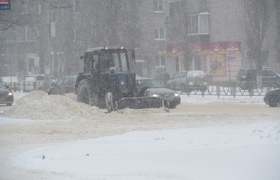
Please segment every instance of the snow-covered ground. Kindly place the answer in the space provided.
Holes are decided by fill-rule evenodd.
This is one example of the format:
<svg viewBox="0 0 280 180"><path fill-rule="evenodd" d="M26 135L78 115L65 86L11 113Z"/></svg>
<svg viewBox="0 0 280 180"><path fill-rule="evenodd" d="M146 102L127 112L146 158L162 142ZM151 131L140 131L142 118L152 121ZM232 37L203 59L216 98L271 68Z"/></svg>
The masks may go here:
<svg viewBox="0 0 280 180"><path fill-rule="evenodd" d="M11 107L0 106L3 112L0 116L0 179L62 179L137 180L178 180L261 180L265 179L274 180L280 180L280 108L270 108L264 104L261 96L251 97L246 96L240 97L190 96L182 95L182 104L168 113L160 109L138 110L124 110L107 114L102 110L76 102L74 96L48 96L42 92L33 92L29 94L16 93L16 103Z"/></svg>

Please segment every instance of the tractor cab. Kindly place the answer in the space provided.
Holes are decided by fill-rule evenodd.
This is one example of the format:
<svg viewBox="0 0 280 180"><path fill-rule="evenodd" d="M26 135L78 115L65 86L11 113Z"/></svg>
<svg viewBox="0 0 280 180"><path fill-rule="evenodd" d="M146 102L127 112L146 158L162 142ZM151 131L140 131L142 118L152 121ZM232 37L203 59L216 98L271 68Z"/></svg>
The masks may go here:
<svg viewBox="0 0 280 180"><path fill-rule="evenodd" d="M84 73L96 74L97 73L110 73L125 72L129 72L129 64L128 59L127 50L122 48L117 49L101 48L93 48L86 51L83 58L84 60Z"/></svg>

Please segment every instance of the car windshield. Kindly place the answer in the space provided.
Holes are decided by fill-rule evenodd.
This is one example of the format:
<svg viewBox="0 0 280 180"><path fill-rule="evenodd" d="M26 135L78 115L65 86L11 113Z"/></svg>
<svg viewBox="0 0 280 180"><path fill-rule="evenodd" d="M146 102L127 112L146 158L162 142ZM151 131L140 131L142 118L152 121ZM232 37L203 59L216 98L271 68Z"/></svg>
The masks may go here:
<svg viewBox="0 0 280 180"><path fill-rule="evenodd" d="M159 82L155 80L151 79L141 79L137 80L137 88L141 89L141 88L145 87L152 88L163 88L163 85Z"/></svg>
<svg viewBox="0 0 280 180"><path fill-rule="evenodd" d="M78 78L74 77L69 77L66 82L66 84L75 84L76 83L76 79Z"/></svg>
<svg viewBox="0 0 280 180"><path fill-rule="evenodd" d="M30 82L28 81L32 82L35 81L35 77L33 76L27 76L24 78L26 79L24 80Z"/></svg>
<svg viewBox="0 0 280 180"><path fill-rule="evenodd" d="M37 77L37 81L44 81L44 76L38 75Z"/></svg>
<svg viewBox="0 0 280 180"><path fill-rule="evenodd" d="M198 75L201 76L205 76L205 73L202 71L189 71L187 74L188 77L193 77Z"/></svg>
<svg viewBox="0 0 280 180"><path fill-rule="evenodd" d="M0 84L0 88L4 88L4 86L1 82Z"/></svg>

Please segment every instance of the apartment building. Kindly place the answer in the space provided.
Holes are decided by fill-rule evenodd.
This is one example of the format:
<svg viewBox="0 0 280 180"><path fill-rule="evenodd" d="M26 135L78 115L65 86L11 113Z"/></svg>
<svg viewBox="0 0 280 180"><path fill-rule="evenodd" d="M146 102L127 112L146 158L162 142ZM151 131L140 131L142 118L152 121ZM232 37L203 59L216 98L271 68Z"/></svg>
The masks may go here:
<svg viewBox="0 0 280 180"><path fill-rule="evenodd" d="M181 17L183 12L185 13L184 17L187 22L180 22L187 26L187 29L178 33L170 33L169 43L167 47L166 57L168 55L171 66L177 63L176 69L173 67L166 67L171 74L178 70L188 69L195 70L203 70L215 81L234 81L239 68L242 67L255 67L254 60L250 56L250 48L247 44L248 34L246 34L246 23L248 23L248 19L246 19L246 13L247 9L243 0L190 0L186 1L181 1L169 2L171 3L170 7L185 8L179 12L180 14L171 15L170 26L169 31L175 32L178 27L178 23L177 19ZM269 18L268 29L264 37L264 42L262 47L264 62L264 66L268 66L276 71L280 72L280 65L276 61L279 56L275 47L277 33L276 28L276 17L272 10ZM185 53L190 53L187 57Z"/></svg>
<svg viewBox="0 0 280 180"><path fill-rule="evenodd" d="M55 1L10 0L12 10L0 11L2 17L8 19L7 28L0 31L0 35L1 39L0 44L0 76L14 75L19 76L19 80L24 80L23 77L27 75L42 74L50 74L57 77L74 73L76 74L76 68L80 65L76 60L75 62L77 48L76 50L75 47L80 47L80 41L76 41L75 32L75 21L73 20L78 13L74 1L71 0Z"/></svg>
<svg viewBox="0 0 280 180"><path fill-rule="evenodd" d="M20 19L20 23L4 31L0 31L0 60L1 76L9 74L19 74L23 75L48 72L57 77L62 75L77 74L82 66L79 57L87 48L115 43L124 44L129 48L133 47L136 51L136 73L143 76L160 78L163 73L167 72L172 76L176 71L188 69L203 70L216 81L234 80L239 67L254 66L253 60L249 56L250 52L246 42L245 13L244 0L151 0L137 1L137 10L117 13L122 21L115 19L118 23L108 24L115 17L111 15L105 18L107 10L114 7L110 5L110 1L90 1L72 0L50 1L11 0L11 11L0 11L1 15L11 16L15 19ZM280 72L280 65L276 61L279 56L275 45L277 37L275 13L272 13L263 46L263 51L267 53L265 65L271 67L276 71ZM123 0L120 11L127 10L127 4L132 2ZM128 13L137 13L137 17L133 19L128 19L129 23L125 17L133 15ZM128 25L137 18L137 25ZM129 35L130 30L134 27L137 31ZM136 41L131 47L131 39ZM118 39L109 39L117 35Z"/></svg>

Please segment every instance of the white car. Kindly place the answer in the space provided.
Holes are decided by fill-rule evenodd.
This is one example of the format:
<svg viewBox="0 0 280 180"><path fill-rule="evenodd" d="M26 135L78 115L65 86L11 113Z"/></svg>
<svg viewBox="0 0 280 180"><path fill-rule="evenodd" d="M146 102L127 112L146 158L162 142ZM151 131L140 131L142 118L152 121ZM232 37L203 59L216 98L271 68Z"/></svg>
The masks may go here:
<svg viewBox="0 0 280 180"><path fill-rule="evenodd" d="M37 74L35 75L28 75L24 77L24 82L25 86L24 91L41 90L43 90L45 79L45 75L43 74ZM57 80L56 78L52 76L51 79L51 83L55 83Z"/></svg>
<svg viewBox="0 0 280 180"><path fill-rule="evenodd" d="M174 90L181 91L183 92L181 93L186 93L188 94L192 92L193 91L200 91L204 92L208 89L208 85L207 81L208 81L206 74L203 71L199 70L190 70L188 71L180 71L175 74L167 83L167 87L168 87Z"/></svg>
<svg viewBox="0 0 280 180"><path fill-rule="evenodd" d="M24 81L27 82L44 82L45 78L45 75L43 74L38 74L36 75L29 75L25 76ZM53 83L57 81L57 80L56 78L52 76L51 78L51 82Z"/></svg>

